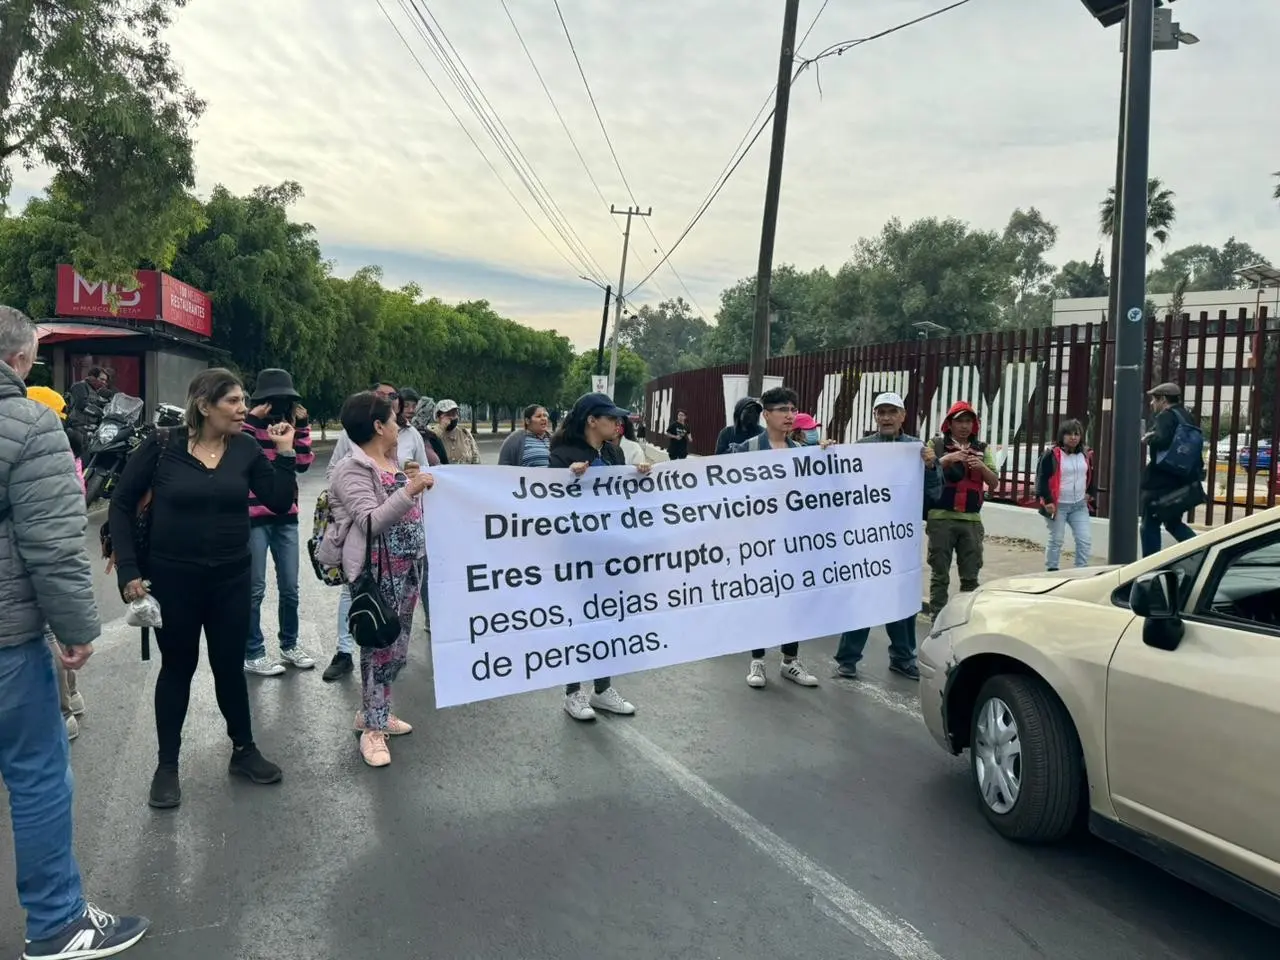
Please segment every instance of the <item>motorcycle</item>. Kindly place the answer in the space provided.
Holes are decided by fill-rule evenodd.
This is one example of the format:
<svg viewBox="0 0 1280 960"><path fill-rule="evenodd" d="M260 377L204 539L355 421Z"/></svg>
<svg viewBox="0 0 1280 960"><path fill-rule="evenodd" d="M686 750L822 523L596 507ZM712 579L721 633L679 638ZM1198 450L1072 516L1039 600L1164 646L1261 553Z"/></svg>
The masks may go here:
<svg viewBox="0 0 1280 960"><path fill-rule="evenodd" d="M118 393L106 404L96 430L90 435L85 454L86 506L91 506L98 498L110 497L123 471L128 459L151 431L151 426L144 424L144 401L123 393Z"/></svg>

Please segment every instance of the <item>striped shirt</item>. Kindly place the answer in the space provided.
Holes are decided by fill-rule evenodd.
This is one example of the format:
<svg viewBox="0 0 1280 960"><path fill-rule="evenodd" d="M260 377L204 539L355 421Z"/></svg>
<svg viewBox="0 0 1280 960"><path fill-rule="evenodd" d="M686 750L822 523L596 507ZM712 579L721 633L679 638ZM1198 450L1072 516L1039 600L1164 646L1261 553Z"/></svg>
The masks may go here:
<svg viewBox="0 0 1280 960"><path fill-rule="evenodd" d="M539 437L530 431L525 434L521 454L521 466L528 468L544 468L548 466L550 451L550 435Z"/></svg>
<svg viewBox="0 0 1280 960"><path fill-rule="evenodd" d="M258 501L251 489L248 498L250 526L278 523L297 523L298 506L296 497L287 515L276 515ZM305 417L296 421L294 444L296 470L298 474L304 473L314 461L309 423ZM274 461L277 455L276 445L267 431L272 422L247 413L243 432L255 438L268 459Z"/></svg>

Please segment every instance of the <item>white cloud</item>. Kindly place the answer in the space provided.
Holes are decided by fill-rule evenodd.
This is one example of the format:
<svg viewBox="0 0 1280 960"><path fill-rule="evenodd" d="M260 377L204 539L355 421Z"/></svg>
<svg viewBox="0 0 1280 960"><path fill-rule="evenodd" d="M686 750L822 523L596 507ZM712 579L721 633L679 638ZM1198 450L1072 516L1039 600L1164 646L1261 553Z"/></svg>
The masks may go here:
<svg viewBox="0 0 1280 960"><path fill-rule="evenodd" d="M197 132L200 190L219 182L244 192L261 183L296 178L308 192L298 214L316 224L324 243L456 262L455 296L487 297L519 320L557 327L583 345L595 342L600 292L581 282L522 215L428 85L372 0L195 0L181 15L170 39L192 85L210 104ZM1013 207L1037 206L1062 229L1055 259L1089 258L1098 244L1096 208L1114 173L1120 59L1117 31L1098 28L1078 0L978 0L953 12L825 62L794 89L776 261L838 267L858 237L875 233L890 216L955 215L982 227L1000 228ZM646 0L645 4L560 0L582 61L639 203L654 208L653 229L669 245L693 213L776 78L782 4L776 0ZM1172 243L1223 242L1231 233L1280 258L1280 207L1271 198L1271 172L1280 167L1280 131L1265 113L1270 40L1280 29L1280 7L1271 0L1210 3L1183 0L1174 11L1204 43L1156 58L1151 170L1178 193L1179 222ZM430 8L610 281L615 282L621 237L566 140L498 0L427 0ZM704 311L713 316L720 289L755 270L768 131L674 260ZM507 2L609 202L625 206L629 199L602 139L551 4L541 0ZM942 5L940 0L831 0L804 52L879 30ZM384 0L430 72L526 206L542 219L393 0ZM643 226L635 231L629 286L657 261ZM647 298L684 292L665 269L643 293ZM516 275L495 296L492 275L475 264ZM802 30L821 4L803 0Z"/></svg>

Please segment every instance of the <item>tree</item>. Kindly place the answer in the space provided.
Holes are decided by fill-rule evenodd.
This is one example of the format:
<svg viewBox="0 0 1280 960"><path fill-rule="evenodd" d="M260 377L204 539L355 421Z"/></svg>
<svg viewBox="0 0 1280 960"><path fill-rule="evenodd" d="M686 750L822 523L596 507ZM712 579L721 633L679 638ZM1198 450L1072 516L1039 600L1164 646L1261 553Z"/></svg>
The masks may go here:
<svg viewBox="0 0 1280 960"><path fill-rule="evenodd" d="M1034 206L1026 211L1017 208L1011 216L1002 238L1012 265L1012 279L1003 304L1004 324L1011 327L1028 328L1048 324L1052 316L1052 290L1050 282L1054 275L1053 267L1047 262L1045 254L1056 244L1059 229L1047 220Z"/></svg>
<svg viewBox="0 0 1280 960"><path fill-rule="evenodd" d="M1149 256L1154 250L1153 240L1164 246L1167 242L1170 230L1176 219L1175 196L1174 192L1164 187L1163 182L1158 178L1151 178L1148 183L1148 205L1147 226L1149 237L1146 247ZM1100 205L1099 225L1103 236L1110 237L1118 226L1116 222L1116 206L1115 187L1108 187L1107 195Z"/></svg>
<svg viewBox="0 0 1280 960"><path fill-rule="evenodd" d="M1013 273L1008 247L1001 236L991 231L974 230L958 219L923 218L905 226L896 217L887 223L877 238L859 240L853 259L836 274L833 312L840 318L841 336L845 343L873 343L911 339L919 333L914 325L923 322L937 323L953 335L990 330L1000 323L1000 298L1007 295Z"/></svg>
<svg viewBox="0 0 1280 960"><path fill-rule="evenodd" d="M1109 281L1105 271L1101 250L1099 248L1092 262L1078 261L1069 261L1058 271L1051 284L1054 296L1061 298L1081 298L1104 297L1109 294Z"/></svg>
<svg viewBox="0 0 1280 960"><path fill-rule="evenodd" d="M657 307L643 305L633 314L625 315L619 329L619 343L631 349L646 361L651 376L657 378L676 371L695 368L701 365L704 341L711 329L705 321L693 315L690 306L681 298L661 301Z"/></svg>
<svg viewBox="0 0 1280 960"><path fill-rule="evenodd" d="M1250 246L1231 237L1219 248L1204 244L1196 244L1170 252L1163 257L1160 267L1149 274L1147 282L1148 289L1160 293L1171 291L1182 278L1188 278L1186 290L1190 292L1247 288L1250 284L1236 275L1236 271L1252 265L1269 264L1268 260Z"/></svg>
<svg viewBox="0 0 1280 960"><path fill-rule="evenodd" d="M77 229L69 253L78 270L93 278L131 284L134 269L145 264L168 268L183 238L200 227L199 207L186 191L194 184L191 129L204 106L185 85L161 36L182 0L8 0L0 5L0 208L10 193L13 163L48 165L55 172L49 198Z"/></svg>
<svg viewBox="0 0 1280 960"><path fill-rule="evenodd" d="M632 407L642 398L644 385L650 379L645 361L628 348L620 346L613 400L623 407ZM591 391L591 376L595 373L596 349L590 349L578 354L573 360L565 376L558 400L563 409L570 409L579 397Z"/></svg>
<svg viewBox="0 0 1280 960"><path fill-rule="evenodd" d="M782 355L788 344L799 353L839 346L841 333L833 307L834 279L824 267L805 272L787 263L774 268L771 276L770 291L771 311L775 317L770 326L770 356ZM722 292L716 327L712 327L705 340L704 361L712 365L749 360L755 318L756 278L746 277Z"/></svg>

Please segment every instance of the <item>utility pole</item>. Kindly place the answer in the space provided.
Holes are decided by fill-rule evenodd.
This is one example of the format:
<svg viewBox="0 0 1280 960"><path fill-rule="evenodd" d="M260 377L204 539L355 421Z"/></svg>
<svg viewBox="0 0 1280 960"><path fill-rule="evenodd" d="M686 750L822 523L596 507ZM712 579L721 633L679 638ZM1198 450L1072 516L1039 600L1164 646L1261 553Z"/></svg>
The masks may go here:
<svg viewBox="0 0 1280 960"><path fill-rule="evenodd" d="M652 213L651 207L646 211L642 211L637 207L633 208L629 207L624 211L618 211L611 203L610 213L616 215L626 214L626 222L619 281L615 298L615 318L612 337L609 376L608 384L610 397L615 399L616 375L620 323L623 304L623 295L632 216L649 217Z"/></svg>
<svg viewBox="0 0 1280 960"><path fill-rule="evenodd" d="M749 369L748 394L757 398L761 394L770 338L770 288L789 104L799 8L799 0L786 0L772 135L770 163L767 178L758 266L755 311Z"/></svg>
<svg viewBox="0 0 1280 960"><path fill-rule="evenodd" d="M1112 406L1110 501L1108 558L1115 565L1136 560L1140 503L1140 474L1134 464L1141 446L1143 411L1143 355L1144 351L1150 121L1155 8L1154 0L1130 0L1127 6L1125 28L1124 151L1120 189L1116 198L1119 208L1119 270L1113 281L1118 294L1112 323L1115 330L1115 367Z"/></svg>
<svg viewBox="0 0 1280 960"><path fill-rule="evenodd" d="M597 376L603 374L604 355L608 324L608 316L612 293L612 286L606 286L605 291L601 327L595 372Z"/></svg>

